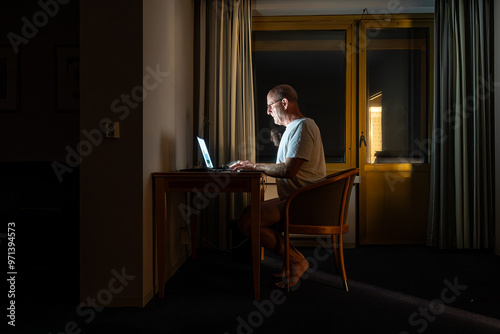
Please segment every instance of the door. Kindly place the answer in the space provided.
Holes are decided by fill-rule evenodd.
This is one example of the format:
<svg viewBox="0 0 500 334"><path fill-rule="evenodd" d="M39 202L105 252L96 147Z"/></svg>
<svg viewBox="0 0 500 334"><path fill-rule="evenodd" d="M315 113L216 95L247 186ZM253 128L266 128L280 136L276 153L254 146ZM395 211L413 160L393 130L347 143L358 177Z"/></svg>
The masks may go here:
<svg viewBox="0 0 500 334"><path fill-rule="evenodd" d="M362 22L359 29L359 165L361 178L359 204L359 244L425 244L427 224L430 173L429 158L431 140L428 121L431 116L432 87L430 86L432 69L432 21L412 21L396 20L389 22L384 21L382 28L380 22L367 20Z"/></svg>

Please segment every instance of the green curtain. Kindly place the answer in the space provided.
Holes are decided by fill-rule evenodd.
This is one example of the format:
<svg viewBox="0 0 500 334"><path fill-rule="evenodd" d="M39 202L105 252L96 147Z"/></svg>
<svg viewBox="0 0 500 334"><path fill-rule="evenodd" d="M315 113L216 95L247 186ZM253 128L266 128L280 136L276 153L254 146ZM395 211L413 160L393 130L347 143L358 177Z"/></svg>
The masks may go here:
<svg viewBox="0 0 500 334"><path fill-rule="evenodd" d="M469 248L480 249L493 247L494 237L494 133L493 129L494 121L492 54L492 2L487 0L436 0L435 5L435 53L434 110L432 123L434 136L431 154L431 189L427 244L443 248Z"/></svg>
<svg viewBox="0 0 500 334"><path fill-rule="evenodd" d="M251 0L202 0L196 2L195 52L199 56L195 57L195 87L195 108L197 115L194 121L196 133L207 140L214 164L221 165L238 159L255 161L255 130L254 107L253 76L251 48ZM215 223L213 228L218 230L220 244L224 245L227 221L238 217L248 202L247 195L237 194L233 195L221 195L214 208L208 208L208 211L213 210L209 215ZM196 147L194 157L199 155Z"/></svg>

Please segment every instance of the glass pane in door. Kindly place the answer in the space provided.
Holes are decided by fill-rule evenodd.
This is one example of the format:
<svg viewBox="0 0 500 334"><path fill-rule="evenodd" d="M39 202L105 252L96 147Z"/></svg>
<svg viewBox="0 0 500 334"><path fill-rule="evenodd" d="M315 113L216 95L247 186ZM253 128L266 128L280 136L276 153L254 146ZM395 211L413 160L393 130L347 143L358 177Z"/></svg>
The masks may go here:
<svg viewBox="0 0 500 334"><path fill-rule="evenodd" d="M367 88L367 163L373 164L386 163L423 163L428 162L428 149L424 141L427 136L427 99L428 89L426 84L428 75L428 46L427 29L411 28L413 29L399 29L367 30L366 52Z"/></svg>

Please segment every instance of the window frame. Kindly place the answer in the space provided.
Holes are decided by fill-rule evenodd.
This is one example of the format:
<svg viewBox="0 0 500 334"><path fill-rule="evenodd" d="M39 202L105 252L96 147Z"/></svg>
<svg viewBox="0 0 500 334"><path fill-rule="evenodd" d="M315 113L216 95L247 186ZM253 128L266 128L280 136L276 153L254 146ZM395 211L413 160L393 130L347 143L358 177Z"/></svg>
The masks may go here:
<svg viewBox="0 0 500 334"><path fill-rule="evenodd" d="M346 104L345 117L346 125L345 152L345 163L326 163L327 174L339 170L355 167L357 155L357 151L354 145L356 142L356 102L356 52L353 52L356 39L356 29L354 29L356 17L351 15L345 15L341 16L291 16L269 17L253 17L252 22L252 31L265 31L320 30L344 30L346 34L346 97L345 106ZM252 41L252 53L254 50L254 44Z"/></svg>

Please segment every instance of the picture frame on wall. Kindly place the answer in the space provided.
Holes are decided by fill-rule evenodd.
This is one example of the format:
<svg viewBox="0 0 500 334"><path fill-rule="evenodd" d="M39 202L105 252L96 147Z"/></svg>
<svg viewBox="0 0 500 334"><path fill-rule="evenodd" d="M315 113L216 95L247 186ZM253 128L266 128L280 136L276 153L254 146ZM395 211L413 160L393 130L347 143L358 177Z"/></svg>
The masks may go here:
<svg viewBox="0 0 500 334"><path fill-rule="evenodd" d="M12 47L0 46L0 112L6 112L17 111L19 106L18 99L18 61L16 53Z"/></svg>
<svg viewBox="0 0 500 334"><path fill-rule="evenodd" d="M80 91L79 87L80 73L80 61L79 48L75 47L58 46L56 49L56 109L60 112L75 112L79 110Z"/></svg>

